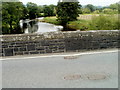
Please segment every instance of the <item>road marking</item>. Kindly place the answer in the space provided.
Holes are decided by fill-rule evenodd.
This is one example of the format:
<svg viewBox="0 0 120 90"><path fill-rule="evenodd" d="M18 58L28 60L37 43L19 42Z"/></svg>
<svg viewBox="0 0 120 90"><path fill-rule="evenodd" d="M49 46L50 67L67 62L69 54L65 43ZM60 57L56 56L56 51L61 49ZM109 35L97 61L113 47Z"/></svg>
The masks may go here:
<svg viewBox="0 0 120 90"><path fill-rule="evenodd" d="M79 52L76 54L72 54L58 55L51 55L41 56L27 57L22 56L18 56L19 58L16 57L12 58L4 58L0 59L1 60L9 60L22 59L30 59L41 58L54 57L59 57L70 56L74 56L87 55L97 54L101 54L105 53L103 54L108 53L112 53L120 51L118 50L110 50L108 51L98 51L92 52L94 51L89 52L85 52L83 53Z"/></svg>

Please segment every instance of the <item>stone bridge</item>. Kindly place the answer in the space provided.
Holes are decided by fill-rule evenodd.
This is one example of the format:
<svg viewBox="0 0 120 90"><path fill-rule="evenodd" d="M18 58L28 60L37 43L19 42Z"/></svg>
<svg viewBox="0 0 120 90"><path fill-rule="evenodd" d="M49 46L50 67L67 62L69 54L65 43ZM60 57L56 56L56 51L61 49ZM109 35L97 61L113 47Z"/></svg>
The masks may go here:
<svg viewBox="0 0 120 90"><path fill-rule="evenodd" d="M106 49L113 48L119 48L118 45L119 40L120 42L119 34L119 30L98 30L94 31L81 31L63 32L51 32L42 34L38 33L34 34L26 34L8 35L2 35L1 34L0 39L2 43L1 45L2 45L0 49L1 49L1 53L0 51L1 56L5 57L6 56L24 55L39 54L55 53L72 52L78 52L92 50Z"/></svg>

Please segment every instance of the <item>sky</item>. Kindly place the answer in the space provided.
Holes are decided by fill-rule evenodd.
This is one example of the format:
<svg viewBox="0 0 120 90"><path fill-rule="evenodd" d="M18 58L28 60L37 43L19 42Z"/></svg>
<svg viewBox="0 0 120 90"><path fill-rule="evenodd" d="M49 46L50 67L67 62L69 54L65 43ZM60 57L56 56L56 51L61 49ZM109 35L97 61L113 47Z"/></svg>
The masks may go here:
<svg viewBox="0 0 120 90"><path fill-rule="evenodd" d="M114 3L119 2L120 0L79 0L80 4L83 5L92 4L96 6L107 6ZM28 2L32 2L37 4L38 5L48 5L52 4L57 5L58 0L18 0L24 3L25 4Z"/></svg>

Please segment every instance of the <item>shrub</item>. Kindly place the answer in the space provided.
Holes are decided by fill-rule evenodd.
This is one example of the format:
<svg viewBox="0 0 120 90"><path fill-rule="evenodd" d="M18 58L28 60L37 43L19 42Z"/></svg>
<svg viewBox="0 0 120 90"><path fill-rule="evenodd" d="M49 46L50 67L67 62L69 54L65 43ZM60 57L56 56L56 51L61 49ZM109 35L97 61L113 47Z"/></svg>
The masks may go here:
<svg viewBox="0 0 120 90"><path fill-rule="evenodd" d="M93 17L89 24L90 26L90 28L88 29L93 30L112 30L119 29L120 28L119 25L120 22L119 22L118 18L115 17L111 15L101 15L97 17Z"/></svg>

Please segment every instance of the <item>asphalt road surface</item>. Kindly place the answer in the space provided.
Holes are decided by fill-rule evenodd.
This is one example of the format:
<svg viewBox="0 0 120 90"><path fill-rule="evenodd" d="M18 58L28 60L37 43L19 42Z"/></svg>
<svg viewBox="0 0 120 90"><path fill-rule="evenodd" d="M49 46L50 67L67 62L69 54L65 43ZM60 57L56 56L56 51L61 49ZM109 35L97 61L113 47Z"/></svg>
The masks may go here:
<svg viewBox="0 0 120 90"><path fill-rule="evenodd" d="M87 55L67 56L44 57L30 58L22 58L22 56L21 55L20 59L15 59L3 60L2 63L2 88L117 88L118 86L118 52L109 52L107 53L99 53Z"/></svg>

